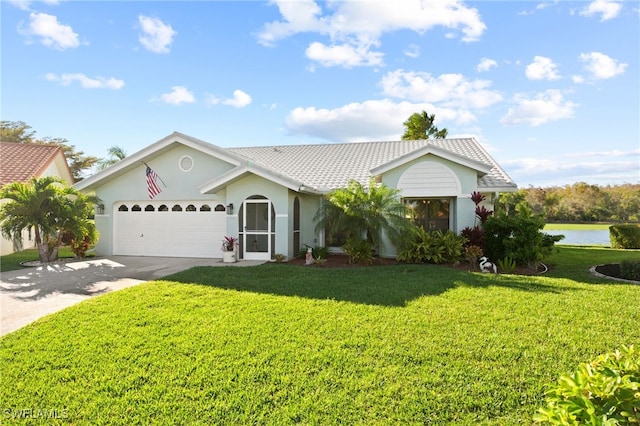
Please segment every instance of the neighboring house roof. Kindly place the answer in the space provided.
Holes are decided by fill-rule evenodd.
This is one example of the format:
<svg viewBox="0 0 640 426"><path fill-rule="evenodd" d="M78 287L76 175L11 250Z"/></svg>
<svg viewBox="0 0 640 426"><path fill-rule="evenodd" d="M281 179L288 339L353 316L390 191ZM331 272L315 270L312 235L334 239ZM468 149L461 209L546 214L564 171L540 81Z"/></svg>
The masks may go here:
<svg viewBox="0 0 640 426"><path fill-rule="evenodd" d="M514 190L518 187L507 174L474 138L463 139L435 139L411 141L395 141L354 143L231 148L227 150L244 156L268 169L276 171L293 179L322 192L341 187L345 187L350 179L354 179L366 185L371 177L419 157L430 153L467 166L479 172L478 188L483 190L502 191Z"/></svg>
<svg viewBox="0 0 640 426"><path fill-rule="evenodd" d="M71 172L61 147L57 145L51 145L5 142L0 142L0 186L12 182L25 182L35 177L40 177L53 173L48 173L48 170L56 160L61 164L57 165L60 177L66 180L71 179L68 183L72 185L73 181Z"/></svg>

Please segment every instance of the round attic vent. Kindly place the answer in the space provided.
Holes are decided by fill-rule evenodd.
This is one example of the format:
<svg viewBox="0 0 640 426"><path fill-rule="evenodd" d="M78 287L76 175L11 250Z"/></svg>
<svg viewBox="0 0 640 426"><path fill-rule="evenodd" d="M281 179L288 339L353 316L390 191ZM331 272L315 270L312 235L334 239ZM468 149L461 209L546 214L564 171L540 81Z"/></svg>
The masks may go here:
<svg viewBox="0 0 640 426"><path fill-rule="evenodd" d="M183 156L179 159L179 166L181 170L185 172L189 172L193 167L194 163L193 158L187 155Z"/></svg>

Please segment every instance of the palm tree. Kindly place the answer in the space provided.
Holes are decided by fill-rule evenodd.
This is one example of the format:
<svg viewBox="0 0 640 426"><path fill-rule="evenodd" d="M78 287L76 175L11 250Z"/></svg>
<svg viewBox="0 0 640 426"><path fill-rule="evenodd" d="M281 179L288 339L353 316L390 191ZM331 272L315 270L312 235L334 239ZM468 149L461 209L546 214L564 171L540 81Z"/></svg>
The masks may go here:
<svg viewBox="0 0 640 426"><path fill-rule="evenodd" d="M88 220L93 208L93 204L101 201L96 197L83 194L71 187L65 186L60 178L50 177L34 178L27 182L15 182L5 185L0 191L0 199L9 199L0 208L0 231L4 237L16 240L21 243L23 230L34 230L35 242L41 262L49 262L58 259L58 251L64 231L70 231L77 236L95 236L95 226Z"/></svg>
<svg viewBox="0 0 640 426"><path fill-rule="evenodd" d="M322 198L320 208L314 218L316 222L316 230L329 229L334 233L342 233L349 237L365 238L375 250L379 249L383 230L389 238L391 242L397 245L400 241L402 236L410 226L410 222L406 218L406 206L400 200L400 191L383 185L377 185L374 179L370 180L369 186L365 187L355 180L351 180L346 188L336 189Z"/></svg>
<svg viewBox="0 0 640 426"><path fill-rule="evenodd" d="M108 149L109 159L103 159L98 162L98 169L101 170L116 163L125 158L126 158L127 154L125 150L121 147L117 146L113 146Z"/></svg>
<svg viewBox="0 0 640 426"><path fill-rule="evenodd" d="M402 140L417 140L428 139L432 137L436 139L443 139L447 137L448 132L446 128L439 130L434 124L435 118L435 114L430 115L424 110L420 113L413 113L403 124L405 127L405 132L402 136Z"/></svg>

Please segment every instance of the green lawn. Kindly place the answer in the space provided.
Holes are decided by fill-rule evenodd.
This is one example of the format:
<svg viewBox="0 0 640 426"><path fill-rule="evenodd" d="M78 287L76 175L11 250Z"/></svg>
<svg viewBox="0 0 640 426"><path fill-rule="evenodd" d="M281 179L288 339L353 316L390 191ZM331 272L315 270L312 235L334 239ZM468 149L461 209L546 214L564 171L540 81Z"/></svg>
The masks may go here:
<svg viewBox="0 0 640 426"><path fill-rule="evenodd" d="M272 264L255 267L199 267L157 281L87 300L0 339L1 384L0 405L4 410L4 424L25 424L10 415L21 409L56 410L60 423L87 424L374 424L530 424L533 413L542 405L545 385L585 361L626 344L640 345L640 285L621 284L590 277L588 266L640 256L640 251L564 246L549 260L552 270L545 276L486 275L431 265L407 265L338 269Z"/></svg>
<svg viewBox="0 0 640 426"><path fill-rule="evenodd" d="M548 223L544 226L544 230L608 230L612 224L604 223Z"/></svg>
<svg viewBox="0 0 640 426"><path fill-rule="evenodd" d="M0 272L5 272L24 268L20 264L20 262L29 261L34 261L40 259L36 249L27 249L25 250L0 257ZM73 258L75 253L68 247L61 247L59 250L59 258Z"/></svg>

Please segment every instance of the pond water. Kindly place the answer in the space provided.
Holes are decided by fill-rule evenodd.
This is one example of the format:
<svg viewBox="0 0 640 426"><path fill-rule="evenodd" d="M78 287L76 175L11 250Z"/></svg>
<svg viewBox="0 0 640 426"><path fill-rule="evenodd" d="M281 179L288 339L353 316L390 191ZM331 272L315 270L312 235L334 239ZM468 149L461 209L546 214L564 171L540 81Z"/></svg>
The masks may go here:
<svg viewBox="0 0 640 426"><path fill-rule="evenodd" d="M565 236L565 238L557 243L555 244L562 245L601 245L610 246L609 229L603 230L548 230L543 232L552 235L558 235L560 234Z"/></svg>

